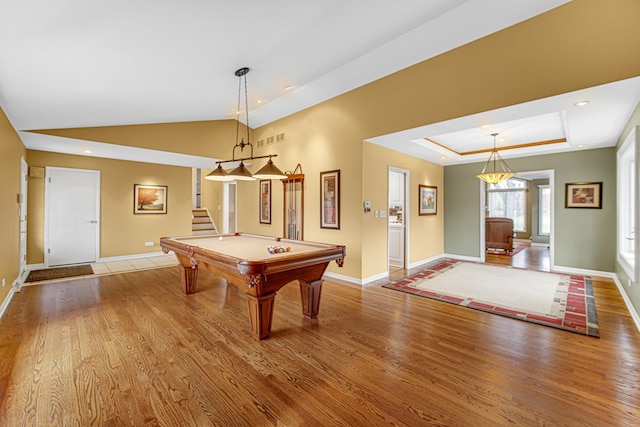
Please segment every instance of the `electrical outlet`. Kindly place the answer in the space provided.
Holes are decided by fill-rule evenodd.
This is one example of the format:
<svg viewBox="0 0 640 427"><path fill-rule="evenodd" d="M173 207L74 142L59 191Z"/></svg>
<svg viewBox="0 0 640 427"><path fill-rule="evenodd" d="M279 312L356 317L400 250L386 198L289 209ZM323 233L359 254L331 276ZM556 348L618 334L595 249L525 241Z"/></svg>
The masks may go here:
<svg viewBox="0 0 640 427"><path fill-rule="evenodd" d="M152 247L154 246L154 242L145 242L145 246L148 247Z"/></svg>

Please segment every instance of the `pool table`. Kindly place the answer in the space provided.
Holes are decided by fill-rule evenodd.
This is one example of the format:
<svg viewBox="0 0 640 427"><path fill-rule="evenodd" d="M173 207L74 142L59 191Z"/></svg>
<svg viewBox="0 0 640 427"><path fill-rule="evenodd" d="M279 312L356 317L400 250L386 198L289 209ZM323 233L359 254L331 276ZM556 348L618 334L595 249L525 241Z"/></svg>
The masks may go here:
<svg viewBox="0 0 640 427"><path fill-rule="evenodd" d="M192 294L196 292L197 271L199 266L222 277L247 293L251 328L254 338L260 340L269 337L271 330L272 317L276 292L285 285L295 280L299 281L303 315L312 319L317 317L318 313L324 273L329 263L334 259L341 268L347 252L345 246L301 241L243 233L224 235L210 235L179 237L164 237L160 239L160 245L165 253L174 252L180 264L181 281L184 294ZM288 247L289 251L272 253L267 249L271 246Z"/></svg>

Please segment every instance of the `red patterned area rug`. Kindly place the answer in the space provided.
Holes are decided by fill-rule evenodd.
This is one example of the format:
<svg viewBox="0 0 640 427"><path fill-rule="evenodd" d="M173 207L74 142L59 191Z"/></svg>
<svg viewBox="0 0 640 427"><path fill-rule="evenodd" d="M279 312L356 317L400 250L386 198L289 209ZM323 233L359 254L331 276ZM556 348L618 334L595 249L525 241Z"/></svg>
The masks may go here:
<svg viewBox="0 0 640 427"><path fill-rule="evenodd" d="M525 244L521 244L514 248L512 252L508 252L504 250L497 250L487 249L486 252L487 254L498 255L509 256L513 256L517 254L523 250L529 247L530 246Z"/></svg>
<svg viewBox="0 0 640 427"><path fill-rule="evenodd" d="M591 276L571 275L541 272L508 267L451 260L443 262L400 280L382 286L383 287L508 317L599 338L599 330L592 285Z"/></svg>

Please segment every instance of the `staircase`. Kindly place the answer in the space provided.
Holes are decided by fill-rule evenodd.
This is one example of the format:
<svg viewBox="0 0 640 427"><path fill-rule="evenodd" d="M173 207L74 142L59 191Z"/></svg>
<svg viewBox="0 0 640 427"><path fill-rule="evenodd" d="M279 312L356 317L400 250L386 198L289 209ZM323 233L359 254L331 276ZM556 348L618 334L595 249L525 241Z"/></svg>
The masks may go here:
<svg viewBox="0 0 640 427"><path fill-rule="evenodd" d="M192 209L192 235L202 235L219 234L217 229L213 221L210 216L207 208L202 208L198 209Z"/></svg>

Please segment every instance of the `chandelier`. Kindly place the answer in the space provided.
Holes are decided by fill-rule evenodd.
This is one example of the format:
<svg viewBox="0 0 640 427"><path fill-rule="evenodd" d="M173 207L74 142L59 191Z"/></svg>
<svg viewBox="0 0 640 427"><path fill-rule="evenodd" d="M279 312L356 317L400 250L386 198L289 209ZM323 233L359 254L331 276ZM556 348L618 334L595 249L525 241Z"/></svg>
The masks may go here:
<svg viewBox="0 0 640 427"><path fill-rule="evenodd" d="M228 160L216 161L217 168L207 175L205 179L216 181L246 180L265 179L277 179L286 178L286 175L276 167L272 160L278 154L273 154L258 156L253 156L253 145L250 141L249 134L248 98L246 76L250 69L246 67L235 70L235 74L238 78L238 100L236 122L236 138L232 153L232 158ZM244 138L240 138L239 132L242 83L244 79L245 110L246 126L247 131L246 142ZM268 158L268 163L253 175L243 163L247 160L263 159ZM250 147L250 157L242 157L236 158L236 149L239 148L241 154L245 147ZM241 163L229 173L222 166L222 164L229 163L235 163L239 161Z"/></svg>
<svg viewBox="0 0 640 427"><path fill-rule="evenodd" d="M496 148L496 140L497 132L490 135L492 135L494 139L494 147L481 173L474 175L478 178L490 184L496 184L512 177L514 174L502 158ZM487 168L492 164L492 171L487 173ZM500 170L497 170L499 166Z"/></svg>

